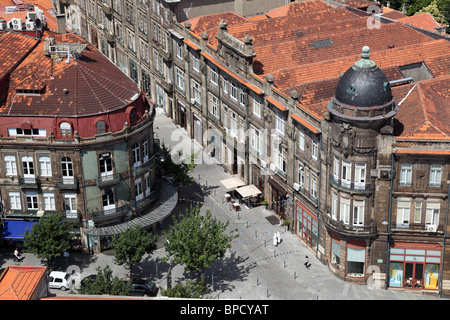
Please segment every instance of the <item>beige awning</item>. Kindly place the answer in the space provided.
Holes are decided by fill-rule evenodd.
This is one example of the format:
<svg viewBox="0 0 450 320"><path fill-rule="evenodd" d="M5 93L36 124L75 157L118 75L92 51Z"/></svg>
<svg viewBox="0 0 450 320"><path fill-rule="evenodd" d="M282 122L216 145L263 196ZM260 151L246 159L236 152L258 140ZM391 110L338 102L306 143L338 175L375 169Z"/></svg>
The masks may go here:
<svg viewBox="0 0 450 320"><path fill-rule="evenodd" d="M257 195L261 194L261 192L256 186L252 185L248 185L246 186L240 187L235 190L244 198L257 196Z"/></svg>
<svg viewBox="0 0 450 320"><path fill-rule="evenodd" d="M235 189L237 188L245 185L245 183L241 180L239 178L233 177L234 178L230 178L223 180L219 181L229 190Z"/></svg>

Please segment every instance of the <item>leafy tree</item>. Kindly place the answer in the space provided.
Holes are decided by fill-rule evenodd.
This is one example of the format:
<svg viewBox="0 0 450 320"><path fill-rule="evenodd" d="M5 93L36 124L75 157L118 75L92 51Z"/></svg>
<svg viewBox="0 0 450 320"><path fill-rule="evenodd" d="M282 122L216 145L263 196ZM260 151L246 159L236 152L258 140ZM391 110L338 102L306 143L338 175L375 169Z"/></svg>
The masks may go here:
<svg viewBox="0 0 450 320"><path fill-rule="evenodd" d="M45 213L40 219L39 223L35 223L30 229L25 230L24 239L24 245L27 252L36 254L39 258L47 260L47 264L54 258L62 256L64 252L70 248L70 242L73 236L71 233L73 227L73 223L66 222L62 220L62 214L58 213Z"/></svg>
<svg viewBox="0 0 450 320"><path fill-rule="evenodd" d="M416 14L427 12L439 23L445 24L448 25L450 20L450 0L443 0L439 1L433 0L429 5L424 7L419 10Z"/></svg>
<svg viewBox="0 0 450 320"><path fill-rule="evenodd" d="M133 228L129 228L113 239L111 243L112 248L115 249L115 256L114 260L117 265L125 265L130 268L130 278L132 275L132 266L141 260L144 254L148 253L149 254L153 252L156 248L157 236L139 226Z"/></svg>
<svg viewBox="0 0 450 320"><path fill-rule="evenodd" d="M163 156L164 160L159 162L160 167L164 170L167 176L173 177L175 184L179 186L183 186L191 184L194 180L188 173L193 170L196 166L195 161L196 154L191 154L189 158L189 163L182 162L178 163L175 163L172 156L164 144L162 147Z"/></svg>
<svg viewBox="0 0 450 320"><path fill-rule="evenodd" d="M85 279L81 285L79 292L80 294L103 295L101 294L116 295L127 295L131 287L131 282L127 282L120 279L116 276L112 278L112 272L111 267L107 266L102 269L99 267L97 267L97 272L95 281L91 282L89 279Z"/></svg>
<svg viewBox="0 0 450 320"><path fill-rule="evenodd" d="M204 276L202 276L199 281L195 282L191 280L186 280L186 284L178 283L172 288L169 288L165 290L162 290L162 295L173 298L197 298L195 299L201 298L201 296L207 293L207 290Z"/></svg>
<svg viewBox="0 0 450 320"><path fill-rule="evenodd" d="M223 223L212 217L209 209L203 217L200 213L200 207L191 207L186 210L186 214L182 215L178 218L174 217L174 224L169 234L163 233L168 238L165 247L168 255L164 259L164 260L173 262L184 265L187 271L194 271L200 273L201 270L207 267L217 258L223 256L227 248L231 248L231 240L237 237L236 230L232 230L229 234L225 232L228 226L228 222Z"/></svg>

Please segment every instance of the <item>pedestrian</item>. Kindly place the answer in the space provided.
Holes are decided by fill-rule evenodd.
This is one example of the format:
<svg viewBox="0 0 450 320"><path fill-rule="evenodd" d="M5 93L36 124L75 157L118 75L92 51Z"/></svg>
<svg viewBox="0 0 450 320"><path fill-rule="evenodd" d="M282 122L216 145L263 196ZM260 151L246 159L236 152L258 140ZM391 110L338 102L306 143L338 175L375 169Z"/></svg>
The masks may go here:
<svg viewBox="0 0 450 320"><path fill-rule="evenodd" d="M21 259L20 254L17 248L15 248L14 254L17 259L17 261L19 261L20 263Z"/></svg>
<svg viewBox="0 0 450 320"><path fill-rule="evenodd" d="M278 241L276 233L274 233L273 238L273 243L276 247L278 245Z"/></svg>
<svg viewBox="0 0 450 320"><path fill-rule="evenodd" d="M277 243L280 244L281 242L281 236L279 230L277 233Z"/></svg>
<svg viewBox="0 0 450 320"><path fill-rule="evenodd" d="M308 256L306 256L304 266L305 264L305 266L309 271L309 269L311 265L309 262L309 260Z"/></svg>

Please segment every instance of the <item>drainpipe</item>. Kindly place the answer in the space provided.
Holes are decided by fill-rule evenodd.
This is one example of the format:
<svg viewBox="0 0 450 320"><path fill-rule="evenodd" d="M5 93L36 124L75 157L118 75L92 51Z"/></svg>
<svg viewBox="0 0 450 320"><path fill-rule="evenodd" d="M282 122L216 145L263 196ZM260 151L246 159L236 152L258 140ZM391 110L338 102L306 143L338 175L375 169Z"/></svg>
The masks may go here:
<svg viewBox="0 0 450 320"><path fill-rule="evenodd" d="M388 226L387 243L386 264L386 270L385 289L387 290L389 286L388 284L389 280L389 264L390 248L391 226L392 201L392 190L393 186L394 168L394 155L392 152L391 159L391 168L390 189L389 201L388 222Z"/></svg>
<svg viewBox="0 0 450 320"><path fill-rule="evenodd" d="M443 274L445 259L445 248L447 232L447 228L448 218L450 203L450 181L449 183L447 198L447 206L445 222L444 228L443 245L442 263L441 270L440 279L440 283L439 288L440 286L439 294L442 299L442 288L443 278Z"/></svg>
<svg viewBox="0 0 450 320"><path fill-rule="evenodd" d="M319 143L319 152L318 156L319 170L319 175L318 180L319 178L318 193L317 211L317 215L318 219L317 220L318 224L317 228L318 236L316 248L316 256L318 251L319 242L320 218L319 219L320 212L320 208L321 188L321 163L321 159L322 139L322 134L320 134Z"/></svg>
<svg viewBox="0 0 450 320"><path fill-rule="evenodd" d="M296 163L295 159L296 149L295 130L296 127L294 121L293 124L293 131L292 135L293 147L293 167L292 171L293 173L292 177L293 179L293 183L294 185L295 177L295 167ZM295 219L295 215L296 211L295 208L296 204L295 197L295 190L293 184L292 186L292 209L293 211L292 216L291 233L294 233L294 225L296 220Z"/></svg>
<svg viewBox="0 0 450 320"><path fill-rule="evenodd" d="M246 93L246 135L245 133L246 138L245 153L246 169L247 179L247 183L250 184L249 169L249 133L249 91L247 88Z"/></svg>

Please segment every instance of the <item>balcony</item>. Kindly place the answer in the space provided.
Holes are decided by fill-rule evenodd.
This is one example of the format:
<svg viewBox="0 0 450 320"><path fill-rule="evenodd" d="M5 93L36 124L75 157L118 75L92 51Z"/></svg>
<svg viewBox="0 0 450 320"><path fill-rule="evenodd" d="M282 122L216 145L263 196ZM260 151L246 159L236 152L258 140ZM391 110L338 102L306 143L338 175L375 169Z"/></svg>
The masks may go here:
<svg viewBox="0 0 450 320"><path fill-rule="evenodd" d="M109 16L112 15L113 11L113 10L111 6L111 5L104 3L102 3L102 9L105 14Z"/></svg>
<svg viewBox="0 0 450 320"><path fill-rule="evenodd" d="M356 226L344 224L342 221L338 221L333 219L327 214L322 214L323 219L327 226L336 231L342 234L353 236L371 236L376 235L377 231L376 225L373 221L370 226Z"/></svg>
<svg viewBox="0 0 450 320"><path fill-rule="evenodd" d="M99 176L98 175L96 179L97 181L97 186L100 188L107 187L115 185L120 182L120 173L116 173L112 174L105 175Z"/></svg>
<svg viewBox="0 0 450 320"><path fill-rule="evenodd" d="M140 175L155 165L155 156L153 156L150 158L145 162L139 166L133 167L132 170L134 176L138 176Z"/></svg>
<svg viewBox="0 0 450 320"><path fill-rule="evenodd" d="M369 184L358 183L348 182L344 180L337 178L331 173L330 174L330 183L339 189L344 191L362 193L369 193L373 190L371 190L371 185Z"/></svg>
<svg viewBox="0 0 450 320"><path fill-rule="evenodd" d="M19 184L24 187L33 188L37 188L39 185L40 180L36 177L18 177Z"/></svg>
<svg viewBox="0 0 450 320"><path fill-rule="evenodd" d="M114 220L116 221L121 220L126 217L129 213L129 205L123 205L123 206L116 208L105 210L94 212L92 214L92 218L95 224L100 224L104 222Z"/></svg>
<svg viewBox="0 0 450 320"><path fill-rule="evenodd" d="M64 177L62 178L58 178L57 183L57 185L59 189L72 190L76 190L78 186L78 182L76 178L74 177Z"/></svg>

